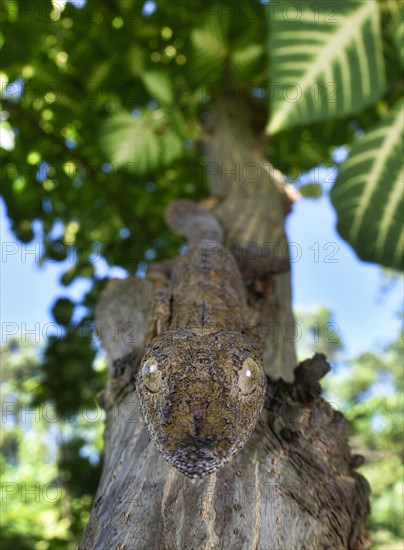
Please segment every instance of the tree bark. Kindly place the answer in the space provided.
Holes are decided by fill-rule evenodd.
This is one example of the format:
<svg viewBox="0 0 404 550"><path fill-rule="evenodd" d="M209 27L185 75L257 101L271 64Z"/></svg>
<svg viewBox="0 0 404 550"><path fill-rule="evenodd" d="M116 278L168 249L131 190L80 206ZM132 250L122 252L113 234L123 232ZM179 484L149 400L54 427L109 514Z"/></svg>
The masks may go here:
<svg viewBox="0 0 404 550"><path fill-rule="evenodd" d="M108 384L103 400L106 409L105 458L102 476L91 515L80 545L80 549L182 549L245 549L268 550L360 549L369 547L364 525L369 510L367 481L353 470L360 461L350 455L344 418L321 398L318 380L330 369L325 357L319 354L297 366L293 340L284 329L293 322L284 217L290 206L282 176L265 162L259 135L255 129L249 105L226 101L214 104L207 118L202 146L213 199L211 205L226 231L228 245L238 258L247 289L250 313L249 333L261 347L268 380L266 406L254 434L244 449L229 463L212 476L192 482L167 464L151 441L140 417L133 382L134 374L153 324L153 298L160 285L158 273L143 280L133 278L123 281L111 281L96 311L97 323L110 363ZM254 261L246 262L246 247L250 242L258 245L259 254ZM253 178L242 174L247 165L259 175ZM266 253L265 242L277 242L278 246ZM231 170L239 170L240 178L231 175Z"/></svg>

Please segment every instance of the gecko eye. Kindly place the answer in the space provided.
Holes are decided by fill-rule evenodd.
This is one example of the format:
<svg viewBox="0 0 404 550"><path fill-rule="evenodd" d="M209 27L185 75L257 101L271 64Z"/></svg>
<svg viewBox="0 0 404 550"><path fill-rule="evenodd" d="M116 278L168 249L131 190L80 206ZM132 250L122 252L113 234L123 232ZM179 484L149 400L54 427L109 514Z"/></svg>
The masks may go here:
<svg viewBox="0 0 404 550"><path fill-rule="evenodd" d="M243 363L242 368L239 374L239 378L238 383L239 389L242 395L247 395L253 392L257 386L260 376L260 370L258 365L255 361L248 357Z"/></svg>
<svg viewBox="0 0 404 550"><path fill-rule="evenodd" d="M158 367L157 362L154 357L151 357L145 361L142 368L142 378L145 385L151 393L156 393L160 391L162 387L162 374Z"/></svg>

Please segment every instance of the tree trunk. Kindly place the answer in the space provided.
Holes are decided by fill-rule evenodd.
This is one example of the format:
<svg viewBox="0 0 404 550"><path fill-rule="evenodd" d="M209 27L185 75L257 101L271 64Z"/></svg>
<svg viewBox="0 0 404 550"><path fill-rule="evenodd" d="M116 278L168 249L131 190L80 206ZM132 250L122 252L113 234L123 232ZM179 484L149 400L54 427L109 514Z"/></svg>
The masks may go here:
<svg viewBox="0 0 404 550"><path fill-rule="evenodd" d="M97 326L110 361L109 378L103 401L107 412L105 438L105 460L102 476L89 522L80 545L80 549L190 549L324 550L369 548L364 526L368 511L369 488L365 479L353 470L361 460L349 453L345 419L321 398L319 380L330 368L321 354L296 366L287 242L284 230L284 217L290 206L282 175L265 162L258 130L265 124L266 115L256 124L257 109L235 100L215 103L206 117L202 146L212 197L206 204L212 208L225 229L228 246L238 259L247 290L250 314L249 335L261 346L268 383L266 406L256 429L248 444L233 460L211 476L198 481L191 481L167 464L151 441L140 417L133 384L134 374L153 324L153 297L159 286L159 274L152 274L145 280L132 278L110 282L97 309Z"/></svg>

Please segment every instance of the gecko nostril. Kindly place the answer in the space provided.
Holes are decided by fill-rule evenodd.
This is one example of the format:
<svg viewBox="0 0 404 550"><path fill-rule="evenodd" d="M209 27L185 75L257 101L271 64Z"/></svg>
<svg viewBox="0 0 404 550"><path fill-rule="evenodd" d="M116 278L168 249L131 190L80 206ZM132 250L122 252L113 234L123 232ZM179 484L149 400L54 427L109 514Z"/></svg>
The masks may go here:
<svg viewBox="0 0 404 550"><path fill-rule="evenodd" d="M202 428L203 422L203 413L199 411L193 413L193 419L194 427L195 429L193 434L190 434L197 437L198 437Z"/></svg>

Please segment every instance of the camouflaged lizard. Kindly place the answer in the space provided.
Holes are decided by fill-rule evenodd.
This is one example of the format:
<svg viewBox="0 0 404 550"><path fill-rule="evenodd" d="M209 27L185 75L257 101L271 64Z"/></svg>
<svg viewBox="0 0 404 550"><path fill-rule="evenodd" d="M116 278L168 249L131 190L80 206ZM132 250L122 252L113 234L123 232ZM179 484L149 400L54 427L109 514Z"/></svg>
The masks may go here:
<svg viewBox="0 0 404 550"><path fill-rule="evenodd" d="M223 465L242 448L254 429L263 407L266 381L259 352L243 332L246 324L246 300L244 286L235 260L222 244L222 230L216 219L208 212L190 201L180 200L169 206L167 220L172 229L188 239L188 252L174 261L170 276L169 293L161 296L158 310L158 333L145 349L136 381L136 388L140 403L140 409L151 437L162 454L169 463L190 478L201 478L212 473Z"/></svg>

